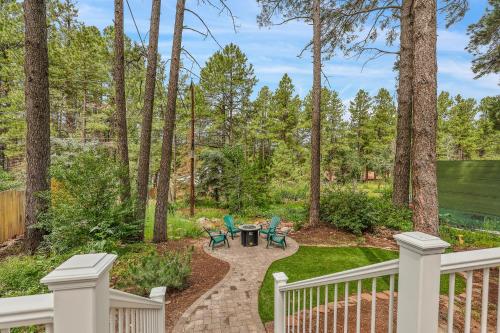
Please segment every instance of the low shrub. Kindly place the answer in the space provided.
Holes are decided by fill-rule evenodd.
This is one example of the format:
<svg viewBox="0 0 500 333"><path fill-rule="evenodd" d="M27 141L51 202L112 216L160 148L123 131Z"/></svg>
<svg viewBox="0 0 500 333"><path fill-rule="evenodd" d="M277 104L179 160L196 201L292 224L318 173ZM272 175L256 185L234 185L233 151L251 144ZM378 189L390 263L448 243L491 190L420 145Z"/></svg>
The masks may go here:
<svg viewBox="0 0 500 333"><path fill-rule="evenodd" d="M183 289L186 285L187 279L191 272L191 261L192 249L181 251L168 251L161 255L157 254L156 250L153 248L146 253L140 253L140 255L130 255L123 258L117 264L113 272L116 280L116 287L146 296L147 296L153 287L164 286L170 289Z"/></svg>
<svg viewBox="0 0 500 333"><path fill-rule="evenodd" d="M374 226L384 226L391 229L403 231L410 231L412 227L411 218L412 214L410 209L397 207L392 204L390 194L385 193L380 196L369 196L365 191L361 191L346 187L331 189L322 195L320 210L320 216L322 221L330 223L339 228L353 233L359 236L362 232L370 230Z"/></svg>
<svg viewBox="0 0 500 333"><path fill-rule="evenodd" d="M365 231L371 229L375 221L375 213L370 199L365 192L344 188L335 188L323 194L320 204L320 217L322 221L330 223L339 228L360 236Z"/></svg>
<svg viewBox="0 0 500 333"><path fill-rule="evenodd" d="M62 253L76 247L80 247L92 242L96 242L98 246L103 246L103 242L112 242L129 239L137 233L138 224L131 219L133 215L132 200L121 201L120 196L122 189L120 178L123 169L104 151L89 151L80 153L69 159L56 161L51 168L52 183L51 200L51 205L47 213L42 216L40 225L47 233L45 244L53 252Z"/></svg>
<svg viewBox="0 0 500 333"><path fill-rule="evenodd" d="M21 182L12 174L0 168L0 191L3 191L17 188L21 186Z"/></svg>

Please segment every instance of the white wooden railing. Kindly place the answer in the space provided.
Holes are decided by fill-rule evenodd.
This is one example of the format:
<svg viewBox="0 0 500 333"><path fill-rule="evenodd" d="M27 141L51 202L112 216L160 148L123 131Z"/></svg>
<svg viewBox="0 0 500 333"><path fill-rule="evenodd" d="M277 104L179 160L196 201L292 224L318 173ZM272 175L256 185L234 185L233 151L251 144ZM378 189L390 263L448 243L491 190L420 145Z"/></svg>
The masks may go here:
<svg viewBox="0 0 500 333"><path fill-rule="evenodd" d="M443 254L449 244L436 237L417 232L398 234L395 237L400 247L400 259L291 283L287 283L288 277L283 273L274 273L275 288L274 295L274 325L275 333L336 332L386 332L393 333L395 329L399 333L459 332L458 327L454 323L454 316L462 316L464 320L462 332L500 332L500 302L493 304L489 303L490 270L500 267L500 248ZM472 327L473 309L473 271L480 271L482 275L480 320L479 329ZM447 299L447 318L440 321L439 311L440 301L440 281L442 275L449 275L449 291ZM463 308L459 314L455 314L457 300L455 288L457 274L465 275L466 283ZM363 320L361 310L363 299L370 302L369 320ZM378 280L387 286L389 290L376 292ZM488 321L488 309L496 312L496 321ZM383 308L376 302L383 296L387 301ZM355 295L351 296L350 286L355 285ZM385 321L383 330L379 325L381 317ZM355 312L350 314L350 309L353 305L357 306ZM370 293L363 295L363 289L369 289ZM343 295L338 291L343 288ZM342 320L338 314L341 310Z"/></svg>
<svg viewBox="0 0 500 333"><path fill-rule="evenodd" d="M60 333L165 333L165 295L166 289L163 287L153 288L149 299L109 288L109 271L117 256L103 253L100 254L76 255L65 262L41 280L53 292L48 294L7 298L0 299L0 333L8 333L13 328L19 328L37 325L45 328L45 332Z"/></svg>

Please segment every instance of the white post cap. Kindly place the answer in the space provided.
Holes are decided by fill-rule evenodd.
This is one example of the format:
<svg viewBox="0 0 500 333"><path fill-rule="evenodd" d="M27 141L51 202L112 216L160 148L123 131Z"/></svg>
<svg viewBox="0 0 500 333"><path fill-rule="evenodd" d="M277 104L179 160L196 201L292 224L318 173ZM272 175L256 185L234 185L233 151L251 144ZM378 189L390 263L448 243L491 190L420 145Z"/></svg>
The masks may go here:
<svg viewBox="0 0 500 333"><path fill-rule="evenodd" d="M166 291L167 288L165 287L154 287L156 288L152 288L152 289L149 296L150 299L160 299L164 300L165 299Z"/></svg>
<svg viewBox="0 0 500 333"><path fill-rule="evenodd" d="M451 245L438 237L423 233L424 232L406 232L399 234L395 235L394 237L399 246L403 247L411 251L416 252L422 255L439 254L445 252L443 251Z"/></svg>
<svg viewBox="0 0 500 333"><path fill-rule="evenodd" d="M273 275L274 281L279 282L287 282L288 278L286 274L282 272L276 272L278 273L273 273Z"/></svg>
<svg viewBox="0 0 500 333"><path fill-rule="evenodd" d="M96 254L75 255L66 261L46 276L42 278L40 282L47 285L50 290L54 290L71 289L85 287L95 287L100 277L110 269L117 256L113 254L100 253Z"/></svg>

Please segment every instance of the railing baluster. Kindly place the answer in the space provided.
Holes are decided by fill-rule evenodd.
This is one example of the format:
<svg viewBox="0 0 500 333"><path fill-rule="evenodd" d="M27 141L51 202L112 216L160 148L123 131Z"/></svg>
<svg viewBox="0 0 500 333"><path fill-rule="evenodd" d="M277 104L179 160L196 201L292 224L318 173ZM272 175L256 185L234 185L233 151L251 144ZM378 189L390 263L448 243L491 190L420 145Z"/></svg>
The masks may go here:
<svg viewBox="0 0 500 333"><path fill-rule="evenodd" d="M467 271L466 293L465 319L464 332L466 333L470 333L471 321L472 298L473 276L473 271Z"/></svg>
<svg viewBox="0 0 500 333"><path fill-rule="evenodd" d="M130 309L125 309L125 333L130 333Z"/></svg>
<svg viewBox="0 0 500 333"><path fill-rule="evenodd" d="M310 288L309 296L310 294L309 301L310 301L309 308L309 332L312 333L312 310L313 292L313 288Z"/></svg>
<svg viewBox="0 0 500 333"><path fill-rule="evenodd" d="M320 286L319 286L315 289L317 289L316 298L317 303L316 308L316 333L319 333L319 314L320 296Z"/></svg>
<svg viewBox="0 0 500 333"><path fill-rule="evenodd" d="M118 310L118 331L119 333L123 333L124 315L123 311L125 311L121 308L119 309Z"/></svg>
<svg viewBox="0 0 500 333"><path fill-rule="evenodd" d="M306 331L306 288L304 288L303 291L303 326L303 333L307 332Z"/></svg>
<svg viewBox="0 0 500 333"><path fill-rule="evenodd" d="M288 309L287 314L287 333L291 332L290 331L290 299L290 291L287 291L287 299L288 297L287 306Z"/></svg>
<svg viewBox="0 0 500 333"><path fill-rule="evenodd" d="M348 308L349 286L349 282L345 282L345 288L344 307L344 333L348 333Z"/></svg>
<svg viewBox="0 0 500 333"><path fill-rule="evenodd" d="M328 316L328 285L325 285L325 297L324 322L324 332L327 332Z"/></svg>
<svg viewBox="0 0 500 333"><path fill-rule="evenodd" d="M394 291L395 279L395 275L390 275L390 285L389 300L388 319L388 331L389 333L393 333L393 317L394 297Z"/></svg>
<svg viewBox="0 0 500 333"><path fill-rule="evenodd" d="M455 290L455 273L450 273L449 278L448 309L448 324L447 322L448 327L447 332L449 333L453 333L454 317L454 312Z"/></svg>
<svg viewBox="0 0 500 333"><path fill-rule="evenodd" d="M377 284L377 280L378 279L374 278L372 280L372 294L371 313L371 330L370 328L371 333L375 333L376 311L376 294Z"/></svg>
<svg viewBox="0 0 500 333"><path fill-rule="evenodd" d="M301 308L300 310L301 302L301 293L300 289L298 290L297 291L297 299L298 297L297 304L297 333L300 333L300 320Z"/></svg>
<svg viewBox="0 0 500 333"><path fill-rule="evenodd" d="M338 285L337 282L334 286L334 299L333 318L333 333L337 333L337 314L338 296Z"/></svg>
<svg viewBox="0 0 500 333"><path fill-rule="evenodd" d="M360 329L361 305L361 301L362 281L360 280L358 280L357 287L357 299L356 326L356 332L359 333L360 333Z"/></svg>
<svg viewBox="0 0 500 333"><path fill-rule="evenodd" d="M287 323L287 319L288 315L287 310L287 305L288 303L287 298L290 294L289 295L288 291L285 291L285 297L282 298L286 301L283 302L283 327L286 333L287 331L288 333Z"/></svg>
<svg viewBox="0 0 500 333"><path fill-rule="evenodd" d="M293 290L292 293L292 311L291 315L292 319L292 333L296 332L295 331L295 298L296 290Z"/></svg>
<svg viewBox="0 0 500 333"><path fill-rule="evenodd" d="M481 333L487 333L488 310L489 292L489 280L490 272L489 268L484 268L483 271L482 295L481 319Z"/></svg>
<svg viewBox="0 0 500 333"><path fill-rule="evenodd" d="M48 333L53 333L53 324L46 324L45 327L45 332ZM10 332L9 331L7 328L6 333Z"/></svg>
<svg viewBox="0 0 500 333"><path fill-rule="evenodd" d="M132 333L137 333L137 322L136 324L137 310L135 309L133 309L131 313L132 319Z"/></svg>

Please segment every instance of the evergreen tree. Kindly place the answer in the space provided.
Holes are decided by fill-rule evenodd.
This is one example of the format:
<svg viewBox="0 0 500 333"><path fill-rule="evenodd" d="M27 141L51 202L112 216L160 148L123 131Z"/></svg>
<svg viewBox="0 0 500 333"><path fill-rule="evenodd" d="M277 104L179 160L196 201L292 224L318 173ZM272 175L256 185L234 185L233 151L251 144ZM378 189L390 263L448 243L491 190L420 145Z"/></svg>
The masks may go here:
<svg viewBox="0 0 500 333"><path fill-rule="evenodd" d="M368 162L370 169L374 170L385 178L389 176L393 163L394 150L393 146L395 138L396 112L396 107L388 89L381 88L373 99L373 113L370 119L369 130L370 137L367 149L369 155Z"/></svg>
<svg viewBox="0 0 500 333"><path fill-rule="evenodd" d="M208 59L200 74L201 85L207 100L214 113L214 129L218 134L222 141L217 143L220 147L227 143L233 144L238 133L235 133L238 123L238 119L250 103L250 96L257 81L254 74L254 70L252 65L248 64L246 55L234 44L227 44L222 51L218 51Z"/></svg>
<svg viewBox="0 0 500 333"><path fill-rule="evenodd" d="M490 73L500 73L500 2L497 0L489 0L488 2L489 6L481 19L476 23L469 26L468 33L472 36L466 49L475 56L474 60L472 62L472 71L477 74L476 78L477 78Z"/></svg>
<svg viewBox="0 0 500 333"><path fill-rule="evenodd" d="M362 166L362 169L365 175L360 174L358 179L363 179L368 171L368 158L369 158L367 149L370 142L370 129L369 125L370 119L370 110L372 102L368 93L363 90L359 90L356 95L353 101L351 101L348 110L350 114L350 142L355 152L355 157L358 161L358 164Z"/></svg>

